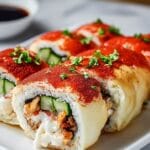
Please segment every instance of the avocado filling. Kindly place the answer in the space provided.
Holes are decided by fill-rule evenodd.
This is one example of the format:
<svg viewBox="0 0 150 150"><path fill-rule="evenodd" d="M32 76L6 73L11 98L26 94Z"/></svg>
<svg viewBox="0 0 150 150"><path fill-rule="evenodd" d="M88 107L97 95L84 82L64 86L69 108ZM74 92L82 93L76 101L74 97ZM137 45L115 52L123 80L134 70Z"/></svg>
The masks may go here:
<svg viewBox="0 0 150 150"><path fill-rule="evenodd" d="M72 114L72 112L69 103L66 102L61 100L61 99L50 96L46 96L42 95L43 96L38 96L31 99L26 100L25 102L24 109L24 113L27 120L27 121L33 130L35 130L40 126L41 122L41 119L37 124L37 122L35 123L32 119L31 121L31 116L35 116L42 112L46 113L47 116L54 120L58 122L62 134L63 134L65 142L67 141L67 143L71 141L74 137L75 133L77 130L77 126Z"/></svg>
<svg viewBox="0 0 150 150"><path fill-rule="evenodd" d="M11 81L9 81L9 80L4 78L0 78L0 95L4 96L8 93L15 87L15 83Z"/></svg>
<svg viewBox="0 0 150 150"><path fill-rule="evenodd" d="M53 48L41 48L38 53L38 57L42 60L46 61L50 66L54 66L64 61L65 59L66 61L66 57L65 56L61 56L55 53L52 49Z"/></svg>

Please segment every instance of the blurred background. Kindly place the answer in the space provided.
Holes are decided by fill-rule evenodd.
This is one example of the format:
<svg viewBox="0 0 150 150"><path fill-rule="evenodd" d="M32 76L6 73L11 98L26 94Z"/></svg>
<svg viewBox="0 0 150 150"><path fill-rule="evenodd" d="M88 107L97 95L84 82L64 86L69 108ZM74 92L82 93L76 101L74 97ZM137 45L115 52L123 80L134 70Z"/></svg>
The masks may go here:
<svg viewBox="0 0 150 150"><path fill-rule="evenodd" d="M124 2L133 3L137 3L147 5L147 4L150 5L150 0L108 0L106 1L111 1Z"/></svg>
<svg viewBox="0 0 150 150"><path fill-rule="evenodd" d="M149 28L150 26L150 0L37 0L39 3L39 9L33 20L31 24L24 32L17 36L10 39L0 41L0 47L8 47L13 46L39 34L45 32L49 30L69 28L72 28L78 25L95 20L95 19L100 18L109 24L111 24L119 27L123 33L128 34L132 34L137 32L141 32L145 33L150 32Z"/></svg>

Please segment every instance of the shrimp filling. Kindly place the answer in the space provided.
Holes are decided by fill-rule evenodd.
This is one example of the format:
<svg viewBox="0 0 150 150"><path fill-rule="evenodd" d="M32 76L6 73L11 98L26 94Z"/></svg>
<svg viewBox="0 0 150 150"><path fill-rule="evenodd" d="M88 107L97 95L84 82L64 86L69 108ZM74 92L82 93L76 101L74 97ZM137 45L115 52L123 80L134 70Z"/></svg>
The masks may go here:
<svg viewBox="0 0 150 150"><path fill-rule="evenodd" d="M25 101L24 110L24 114L29 125L30 125L33 130L37 130L45 117L43 117L43 115L46 116L47 119L52 120L52 122L56 122L58 126L60 132L63 136L63 140L64 144L69 144L74 138L75 134L77 131L77 125L73 117L72 112L70 106L67 102L63 101L58 98L47 96L41 95L43 96L37 96L33 98L29 99Z"/></svg>

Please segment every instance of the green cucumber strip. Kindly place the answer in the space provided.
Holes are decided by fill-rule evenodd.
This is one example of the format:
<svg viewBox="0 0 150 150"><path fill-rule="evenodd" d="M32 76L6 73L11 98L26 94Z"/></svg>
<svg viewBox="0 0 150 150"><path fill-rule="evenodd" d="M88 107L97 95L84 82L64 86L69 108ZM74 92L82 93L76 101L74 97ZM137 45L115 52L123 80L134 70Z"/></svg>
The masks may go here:
<svg viewBox="0 0 150 150"><path fill-rule="evenodd" d="M65 102L50 96L41 96L41 99L40 104L41 110L49 111L51 112L55 112L60 113L58 112L63 112L65 111L68 117L69 116L73 113L72 112L69 104Z"/></svg>
<svg viewBox="0 0 150 150"><path fill-rule="evenodd" d="M38 57L42 60L46 61L47 62L51 53L51 48L41 48L38 53Z"/></svg>
<svg viewBox="0 0 150 150"><path fill-rule="evenodd" d="M0 78L0 95L4 95L4 91L3 87L4 83L4 80Z"/></svg>
<svg viewBox="0 0 150 150"><path fill-rule="evenodd" d="M55 112L56 111L54 106L53 99L52 97L45 96L41 96L41 98L40 105L42 110L50 111L51 112Z"/></svg>
<svg viewBox="0 0 150 150"><path fill-rule="evenodd" d="M61 60L61 57L53 53L51 53L48 60L48 64L52 66L54 66L58 64Z"/></svg>
<svg viewBox="0 0 150 150"><path fill-rule="evenodd" d="M6 94L10 91L15 87L15 84L12 82L6 79L4 81L4 94Z"/></svg>
<svg viewBox="0 0 150 150"><path fill-rule="evenodd" d="M69 104L63 101L58 100L60 99L55 99L57 100L54 100L54 105L57 112L61 112L65 111L68 117L69 116L71 115L71 109Z"/></svg>

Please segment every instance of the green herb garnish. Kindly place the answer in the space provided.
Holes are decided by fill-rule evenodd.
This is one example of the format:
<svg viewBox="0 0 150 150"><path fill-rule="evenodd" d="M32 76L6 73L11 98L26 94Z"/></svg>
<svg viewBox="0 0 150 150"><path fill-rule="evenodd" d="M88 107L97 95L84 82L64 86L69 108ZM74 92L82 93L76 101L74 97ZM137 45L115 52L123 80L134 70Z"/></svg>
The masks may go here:
<svg viewBox="0 0 150 150"><path fill-rule="evenodd" d="M71 61L73 66L74 64L75 66L80 65L81 61L82 63L83 57L73 57Z"/></svg>
<svg viewBox="0 0 150 150"><path fill-rule="evenodd" d="M141 33L137 33L133 35L135 36L133 37L140 39L145 42L148 43L150 42L150 38L144 37L143 37Z"/></svg>
<svg viewBox="0 0 150 150"><path fill-rule="evenodd" d="M37 61L37 57L34 58L30 56L30 55L29 51L24 49L25 48L20 47L17 47L13 49L15 50L9 55L12 57L13 57L14 62L18 64L26 63L30 63L34 62L35 64L40 65L40 60L38 59Z"/></svg>
<svg viewBox="0 0 150 150"><path fill-rule="evenodd" d="M142 38L142 34L140 33L135 33L134 36L136 38L140 38L141 39Z"/></svg>
<svg viewBox="0 0 150 150"><path fill-rule="evenodd" d="M72 36L72 34L68 29L64 29L66 30L63 30L63 34L67 36Z"/></svg>
<svg viewBox="0 0 150 150"><path fill-rule="evenodd" d="M36 65L40 65L40 59L37 54L34 60L34 62Z"/></svg>
<svg viewBox="0 0 150 150"><path fill-rule="evenodd" d="M113 53L107 56L103 55L100 51L101 50L97 50L94 55L99 58L105 63L110 66L114 63L113 62L117 61L119 58L119 54L116 49L115 49Z"/></svg>
<svg viewBox="0 0 150 150"><path fill-rule="evenodd" d="M89 78L89 74L86 72L84 72L83 75L85 79L88 79Z"/></svg>
<svg viewBox="0 0 150 150"><path fill-rule="evenodd" d="M91 57L89 60L89 65L88 66L89 68L94 66L98 66L98 59L95 57Z"/></svg>
<svg viewBox="0 0 150 150"><path fill-rule="evenodd" d="M105 34L105 30L101 28L99 28L98 33L100 35L104 35Z"/></svg>
<svg viewBox="0 0 150 150"><path fill-rule="evenodd" d="M60 78L63 80L67 79L68 77L69 76L65 73L61 73L63 74L60 74Z"/></svg>
<svg viewBox="0 0 150 150"><path fill-rule="evenodd" d="M143 40L144 42L149 43L150 42L150 38L148 38L144 37Z"/></svg>
<svg viewBox="0 0 150 150"><path fill-rule="evenodd" d="M76 68L74 67L70 67L69 70L71 72L75 72Z"/></svg>
<svg viewBox="0 0 150 150"><path fill-rule="evenodd" d="M94 22L97 23L103 23L103 21L99 18Z"/></svg>
<svg viewBox="0 0 150 150"><path fill-rule="evenodd" d="M120 29L114 26L110 26L109 29L110 32L116 34L117 35L121 35L120 30Z"/></svg>
<svg viewBox="0 0 150 150"><path fill-rule="evenodd" d="M86 37L84 38L83 38L80 40L81 44L86 45L90 44L91 40L92 42L93 37Z"/></svg>
<svg viewBox="0 0 150 150"><path fill-rule="evenodd" d="M98 89L97 88L97 86L93 85L90 87L94 90Z"/></svg>

